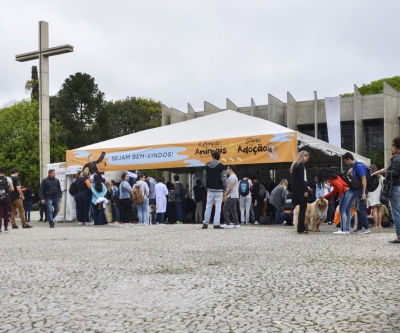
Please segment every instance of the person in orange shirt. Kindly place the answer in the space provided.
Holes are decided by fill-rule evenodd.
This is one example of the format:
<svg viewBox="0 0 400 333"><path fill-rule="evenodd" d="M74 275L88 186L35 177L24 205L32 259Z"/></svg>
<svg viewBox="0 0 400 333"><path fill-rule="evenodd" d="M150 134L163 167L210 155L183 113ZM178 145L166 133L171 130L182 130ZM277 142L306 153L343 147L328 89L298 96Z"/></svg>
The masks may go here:
<svg viewBox="0 0 400 333"><path fill-rule="evenodd" d="M350 234L351 208L351 203L354 198L354 196L346 194L350 193L354 192L347 192L349 188L347 183L340 177L338 172L330 168L320 168L317 172L318 181L323 182L329 180L334 190L322 197L327 198L332 196L337 193L339 197L339 208L341 220L341 230L333 233L333 234L338 235L346 235Z"/></svg>

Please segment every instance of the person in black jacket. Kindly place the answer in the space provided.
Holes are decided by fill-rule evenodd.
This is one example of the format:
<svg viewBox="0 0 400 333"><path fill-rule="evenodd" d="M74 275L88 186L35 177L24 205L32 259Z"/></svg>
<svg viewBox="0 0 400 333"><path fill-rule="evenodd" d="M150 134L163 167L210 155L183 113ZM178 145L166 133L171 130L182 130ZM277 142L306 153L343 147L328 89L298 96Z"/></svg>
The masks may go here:
<svg viewBox="0 0 400 333"><path fill-rule="evenodd" d="M220 154L217 150L212 153L213 160L207 163L203 173L203 180L204 186L207 191L207 201L206 206L205 217L202 229L207 229L210 219L213 206L215 202L214 229L221 229L220 222L221 212L221 208L223 195L226 191L227 184L226 177L224 170L224 166L219 162Z"/></svg>
<svg viewBox="0 0 400 333"><path fill-rule="evenodd" d="M50 169L48 172L48 177L42 180L40 187L39 194L39 198L42 204L46 205L47 216L49 221L50 228L54 228L54 220L58 213L60 209L60 201L62 197L62 193L61 189L60 182L56 177L56 173L54 169Z"/></svg>
<svg viewBox="0 0 400 333"><path fill-rule="evenodd" d="M305 227L305 215L307 207L308 193L312 189L307 186L306 173L304 164L308 161L310 154L306 151L300 151L297 155L294 161L291 166L290 171L292 174L292 202L294 206L299 205L300 209L299 210L298 222L297 233L306 233L308 232Z"/></svg>
<svg viewBox="0 0 400 333"><path fill-rule="evenodd" d="M25 220L28 222L30 222L30 218L31 210L33 202L33 192L32 185L29 183L28 183L25 189L24 196L24 202Z"/></svg>

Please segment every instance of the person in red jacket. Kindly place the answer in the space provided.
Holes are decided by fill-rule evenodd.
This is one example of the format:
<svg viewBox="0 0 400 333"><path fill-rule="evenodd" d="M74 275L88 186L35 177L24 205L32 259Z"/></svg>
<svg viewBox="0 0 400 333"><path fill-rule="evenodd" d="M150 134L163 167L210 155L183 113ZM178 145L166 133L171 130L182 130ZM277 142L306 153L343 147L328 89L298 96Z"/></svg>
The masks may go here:
<svg viewBox="0 0 400 333"><path fill-rule="evenodd" d="M317 172L318 181L321 182L328 180L333 188L331 192L322 197L327 198L332 196L337 193L339 197L339 207L341 222L341 230L333 233L333 234L338 235L346 235L350 234L351 208L351 203L354 197L352 196L346 196L347 191L349 188L347 183L340 177L338 172L330 168L320 168Z"/></svg>

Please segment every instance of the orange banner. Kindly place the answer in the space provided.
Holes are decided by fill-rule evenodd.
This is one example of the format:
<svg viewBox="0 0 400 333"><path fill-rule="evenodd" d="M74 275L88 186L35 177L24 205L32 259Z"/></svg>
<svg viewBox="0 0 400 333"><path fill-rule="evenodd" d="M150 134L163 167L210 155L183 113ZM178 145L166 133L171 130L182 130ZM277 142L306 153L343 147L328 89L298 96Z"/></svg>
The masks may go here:
<svg viewBox="0 0 400 333"><path fill-rule="evenodd" d="M286 133L216 140L175 144L170 144L142 147L116 148L85 150L67 150L67 174L75 173L82 168L92 173L97 170L103 172L107 171L128 170L161 169L189 167L203 167L211 158L211 153L216 150L220 152L221 156L220 161L224 164L248 164L292 162L297 152L297 132Z"/></svg>

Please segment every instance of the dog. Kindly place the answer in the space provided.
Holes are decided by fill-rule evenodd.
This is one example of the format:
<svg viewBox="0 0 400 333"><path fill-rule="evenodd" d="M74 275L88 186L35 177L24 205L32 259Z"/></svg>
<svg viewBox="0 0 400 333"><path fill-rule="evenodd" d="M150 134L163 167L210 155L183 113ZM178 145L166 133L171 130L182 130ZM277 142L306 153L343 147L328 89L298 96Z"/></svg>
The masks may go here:
<svg viewBox="0 0 400 333"><path fill-rule="evenodd" d="M157 210L157 209L156 205L149 205L148 212L148 217L149 219L148 224L151 225L152 225L152 215L151 213Z"/></svg>
<svg viewBox="0 0 400 333"><path fill-rule="evenodd" d="M270 143L268 143L267 146L267 150L269 158L274 161L278 160L279 158L276 151L277 149L277 148L274 144Z"/></svg>
<svg viewBox="0 0 400 333"><path fill-rule="evenodd" d="M327 216L328 206L328 202L325 198L320 198L312 203L308 203L305 216L305 226L307 231L309 230L319 232L321 223L325 220ZM297 205L294 211L294 220L293 218L294 229L297 229L298 224L299 206Z"/></svg>

